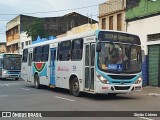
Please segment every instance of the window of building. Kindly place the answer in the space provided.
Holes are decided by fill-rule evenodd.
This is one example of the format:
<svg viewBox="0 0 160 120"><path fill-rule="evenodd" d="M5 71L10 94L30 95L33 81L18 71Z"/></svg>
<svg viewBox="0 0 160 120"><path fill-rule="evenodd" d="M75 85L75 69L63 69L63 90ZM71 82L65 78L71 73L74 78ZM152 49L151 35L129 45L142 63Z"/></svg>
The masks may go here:
<svg viewBox="0 0 160 120"><path fill-rule="evenodd" d="M66 61L70 60L71 54L71 41L63 41L65 42L61 42L59 45L59 48L58 57L60 61Z"/></svg>
<svg viewBox="0 0 160 120"><path fill-rule="evenodd" d="M156 41L160 40L160 33L155 33L157 34L151 34L147 35L147 39L148 37L147 41Z"/></svg>
<svg viewBox="0 0 160 120"><path fill-rule="evenodd" d="M31 40L29 40L29 45L31 45Z"/></svg>
<svg viewBox="0 0 160 120"><path fill-rule="evenodd" d="M122 23L122 14L117 14L117 30L120 31L122 30L122 25L121 27Z"/></svg>
<svg viewBox="0 0 160 120"><path fill-rule="evenodd" d="M49 45L44 45L42 48L42 50L41 61L45 62L48 61L49 51Z"/></svg>
<svg viewBox="0 0 160 120"><path fill-rule="evenodd" d="M24 49L23 52L22 62L27 62L28 53L28 49Z"/></svg>
<svg viewBox="0 0 160 120"><path fill-rule="evenodd" d="M102 18L102 29L106 29L106 18Z"/></svg>
<svg viewBox="0 0 160 120"><path fill-rule="evenodd" d="M27 42L26 40L25 45L28 46L28 41Z"/></svg>
<svg viewBox="0 0 160 120"><path fill-rule="evenodd" d="M21 43L21 47L23 50L24 46L24 42Z"/></svg>
<svg viewBox="0 0 160 120"><path fill-rule="evenodd" d="M109 30L113 30L113 16L110 16L109 19Z"/></svg>
<svg viewBox="0 0 160 120"><path fill-rule="evenodd" d="M81 37L80 39L76 39L72 41L72 51L71 60L81 60L82 59L83 47L83 40Z"/></svg>

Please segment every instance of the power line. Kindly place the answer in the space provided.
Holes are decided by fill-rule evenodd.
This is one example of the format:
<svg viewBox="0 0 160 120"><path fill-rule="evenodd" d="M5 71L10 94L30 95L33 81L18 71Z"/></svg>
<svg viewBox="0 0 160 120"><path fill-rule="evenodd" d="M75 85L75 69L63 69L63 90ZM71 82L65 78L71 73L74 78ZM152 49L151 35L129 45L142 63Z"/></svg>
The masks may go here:
<svg viewBox="0 0 160 120"><path fill-rule="evenodd" d="M93 6L88 6L76 8L66 9L61 10L49 11L33 12L34 13L20 13L23 14L41 14L46 13L59 12L67 11L72 10L85 9L87 8L99 6L100 5L91 5ZM4 14L0 13L0 15L20 15L15 13L8 14Z"/></svg>
<svg viewBox="0 0 160 120"><path fill-rule="evenodd" d="M99 5L94 5L81 7L75 8L66 9L51 11L43 11L39 12L27 13L18 13L20 14L16 13L4 14L0 13L0 15L13 15L26 14L42 14L46 13L59 12L67 11L72 10L85 9L98 6L101 4L97 4ZM106 2L102 4L113 5L111 4L117 2L118 1L113 1L108 3ZM118 2L118 4L121 3L123 2Z"/></svg>

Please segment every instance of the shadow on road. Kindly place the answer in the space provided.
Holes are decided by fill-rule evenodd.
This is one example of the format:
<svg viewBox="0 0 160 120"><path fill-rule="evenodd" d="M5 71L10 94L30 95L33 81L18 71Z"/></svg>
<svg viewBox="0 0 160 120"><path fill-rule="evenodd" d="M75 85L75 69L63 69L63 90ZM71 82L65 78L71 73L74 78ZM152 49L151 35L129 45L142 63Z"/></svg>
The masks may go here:
<svg viewBox="0 0 160 120"><path fill-rule="evenodd" d="M13 78L0 78L0 81L22 81L24 80L20 79L17 80Z"/></svg>
<svg viewBox="0 0 160 120"><path fill-rule="evenodd" d="M106 94L107 95L103 94L96 94L86 93L82 93L80 97L81 98L89 99L94 100L99 100L97 101L102 100L128 100L139 99L139 97L131 94L118 94L115 96L110 96ZM67 95L72 96L70 93L70 91L66 89L58 88L50 88L46 86L42 86L41 89L43 89L43 90L56 93L60 95ZM26 87L33 88L34 88L34 86L28 86Z"/></svg>

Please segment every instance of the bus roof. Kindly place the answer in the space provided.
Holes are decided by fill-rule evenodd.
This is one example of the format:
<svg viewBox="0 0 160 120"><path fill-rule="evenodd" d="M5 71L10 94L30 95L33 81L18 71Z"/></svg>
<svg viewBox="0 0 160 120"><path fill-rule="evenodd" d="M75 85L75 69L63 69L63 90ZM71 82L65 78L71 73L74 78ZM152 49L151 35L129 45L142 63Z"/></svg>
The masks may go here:
<svg viewBox="0 0 160 120"><path fill-rule="evenodd" d="M65 37L58 38L51 40L38 43L26 46L27 47L23 47L25 48L23 49L30 48L43 45L54 43L61 42L65 40L70 40L83 37L87 37L96 35L97 37L96 33L98 33L100 31L104 31L108 32L106 31L110 32L125 33L126 34L133 35L135 34L130 34L126 32L111 30L102 30L96 29L98 30L93 30L81 33L67 36ZM137 36L136 34L135 36Z"/></svg>
<svg viewBox="0 0 160 120"><path fill-rule="evenodd" d="M18 55L23 55L19 53L0 53L0 55L5 55L9 54Z"/></svg>
<svg viewBox="0 0 160 120"><path fill-rule="evenodd" d="M38 46L48 44L50 44L54 42L54 43L59 42L61 42L65 40L71 40L76 38L87 37L95 35L95 30L93 31L85 32L78 34L70 35L65 37L57 38L52 40L41 42L39 43L26 46L24 49L27 48Z"/></svg>
<svg viewBox="0 0 160 120"><path fill-rule="evenodd" d="M7 54L8 58L10 56L11 58L11 54L13 58L13 56L16 57L13 55L21 55L22 57L22 54L18 53L0 53L0 58L6 57Z"/></svg>

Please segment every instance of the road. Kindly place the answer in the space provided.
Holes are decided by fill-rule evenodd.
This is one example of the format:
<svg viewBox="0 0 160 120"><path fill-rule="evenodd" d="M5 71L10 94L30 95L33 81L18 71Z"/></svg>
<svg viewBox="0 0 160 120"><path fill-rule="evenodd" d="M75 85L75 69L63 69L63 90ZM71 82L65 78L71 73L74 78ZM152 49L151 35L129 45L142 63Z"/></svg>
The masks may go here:
<svg viewBox="0 0 160 120"><path fill-rule="evenodd" d="M70 94L68 90L61 89L55 88L57 89L53 89L46 87L41 88L43 89L35 89L33 85L24 81L6 80L0 80L0 111L126 111L126 115L128 110L129 111L160 111L160 107L159 103L160 99L160 96L149 96L145 94L141 93L126 94L120 95L115 96L117 97L111 98L106 95L101 95L83 94L82 97L75 97L71 95ZM83 120L100 120L108 120L116 120L114 119L123 120L158 120L158 118L156 117L152 117L148 116L142 117L136 116L138 117L116 117L112 116L114 117L99 117L101 118L95 117L76 117L76 119ZM62 118L66 120L75 119L75 117L64 117ZM57 120L63 119L60 117L53 117ZM44 119L50 120L54 118L48 117ZM2 118L7 120L10 118ZM29 118L22 118L28 120ZM43 119L45 118L39 118L39 120ZM17 119L16 117L15 120Z"/></svg>

